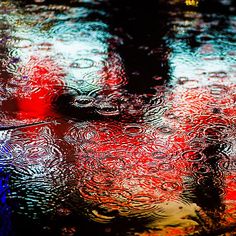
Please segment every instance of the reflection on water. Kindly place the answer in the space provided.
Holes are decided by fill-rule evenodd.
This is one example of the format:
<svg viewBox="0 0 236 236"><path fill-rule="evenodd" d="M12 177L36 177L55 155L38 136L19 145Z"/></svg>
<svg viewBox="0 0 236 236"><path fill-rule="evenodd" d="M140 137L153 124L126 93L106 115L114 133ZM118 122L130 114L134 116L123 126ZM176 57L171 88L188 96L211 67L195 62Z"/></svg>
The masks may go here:
<svg viewBox="0 0 236 236"><path fill-rule="evenodd" d="M149 1L145 4L129 0L93 1L13 1L7 0L0 3L0 76L0 103L1 107L0 122L0 235L141 235L233 235L236 230L236 183L235 179L236 131L235 95L236 91L235 76L236 72L235 51L235 1L187 1L181 0Z"/></svg>

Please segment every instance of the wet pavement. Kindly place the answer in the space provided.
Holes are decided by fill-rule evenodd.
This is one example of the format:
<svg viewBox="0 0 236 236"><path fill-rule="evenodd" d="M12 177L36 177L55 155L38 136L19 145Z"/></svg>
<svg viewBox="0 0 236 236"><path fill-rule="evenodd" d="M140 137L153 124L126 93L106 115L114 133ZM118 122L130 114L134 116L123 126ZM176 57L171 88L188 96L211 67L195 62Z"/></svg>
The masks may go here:
<svg viewBox="0 0 236 236"><path fill-rule="evenodd" d="M236 229L236 79L236 21L234 0L158 0L149 0L143 3L131 0L80 0L57 1L37 0L15 1L5 0L0 2L0 174L0 236L16 235L99 236L113 236L222 235L235 235Z"/></svg>

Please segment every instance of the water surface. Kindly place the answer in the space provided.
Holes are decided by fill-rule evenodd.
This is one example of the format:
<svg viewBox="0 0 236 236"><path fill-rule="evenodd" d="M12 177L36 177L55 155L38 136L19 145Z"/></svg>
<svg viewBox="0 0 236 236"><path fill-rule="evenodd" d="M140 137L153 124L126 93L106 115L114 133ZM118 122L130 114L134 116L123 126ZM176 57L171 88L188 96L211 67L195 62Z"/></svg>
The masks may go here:
<svg viewBox="0 0 236 236"><path fill-rule="evenodd" d="M130 0L95 1L91 0L75 1L13 1L8 0L0 2L0 107L0 235L61 235L65 236L80 235L137 235L141 236L172 235L233 235L236 231L236 181L235 104L236 98L235 1L160 0L141 3Z"/></svg>

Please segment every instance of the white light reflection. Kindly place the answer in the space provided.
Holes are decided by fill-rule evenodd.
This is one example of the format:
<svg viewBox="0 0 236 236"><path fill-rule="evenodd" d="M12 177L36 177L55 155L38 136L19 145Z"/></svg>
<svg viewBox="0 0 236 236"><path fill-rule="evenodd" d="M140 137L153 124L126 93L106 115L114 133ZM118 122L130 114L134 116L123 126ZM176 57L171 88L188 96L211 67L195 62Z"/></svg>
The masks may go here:
<svg viewBox="0 0 236 236"><path fill-rule="evenodd" d="M181 35L181 37L173 40L168 43L173 50L173 52L170 56L171 74L171 84L175 85L179 78L185 77L190 81L195 81L195 87L203 87L212 85L215 81L206 76L212 73L223 73L227 72L227 80L224 81L224 85L228 85L235 82L235 70L234 66L236 62L235 57L235 48L231 41L226 36L222 35L212 35L211 39L205 42L200 38L204 36L204 31L209 32L211 31L206 27L206 23L202 22L202 19L198 13L194 20L188 21L188 23L182 24L182 27L178 26L174 26L174 29L178 29L176 33ZM196 29L194 28L199 28L199 36L195 33L196 40L201 45L194 49L190 47L192 46L188 46L188 38L184 36L188 35L188 30ZM232 25L235 21L235 17L229 17L230 25ZM191 85L186 83L183 87ZM202 24L205 28L201 29ZM192 14L197 14L193 12ZM217 18L215 23L217 23ZM193 83L190 84L193 86Z"/></svg>
<svg viewBox="0 0 236 236"><path fill-rule="evenodd" d="M26 66L31 57L45 58L48 57L52 58L54 62L66 72L65 83L71 87L77 87L81 85L81 81L86 81L86 86L85 91L89 91L100 88L99 87L98 83L101 78L100 74L108 57L107 55L108 49L107 41L111 36L107 31L107 26L102 22L86 21L86 18L90 11L89 9L81 8L73 8L73 10L64 10L62 14L56 15L54 7L52 11L48 11L48 19L45 21L45 12L40 13L36 6L31 5L30 11L24 11L24 22L21 21L22 15L20 14L14 14L14 17L10 16L6 16L14 27L11 34L9 49L13 55L19 55L20 59L20 63L18 66ZM72 68L69 66L79 59L86 59L92 60L91 66L76 68ZM46 26L40 22L48 22ZM62 19L67 19L66 22Z"/></svg>

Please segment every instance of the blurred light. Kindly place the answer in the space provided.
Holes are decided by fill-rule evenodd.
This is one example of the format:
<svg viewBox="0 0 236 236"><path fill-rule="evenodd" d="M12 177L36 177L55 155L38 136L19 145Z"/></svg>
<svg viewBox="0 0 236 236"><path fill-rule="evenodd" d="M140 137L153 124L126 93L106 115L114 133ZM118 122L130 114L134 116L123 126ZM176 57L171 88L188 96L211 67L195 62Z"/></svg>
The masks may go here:
<svg viewBox="0 0 236 236"><path fill-rule="evenodd" d="M185 0L185 4L188 6L193 6L197 7L199 3L199 0Z"/></svg>

